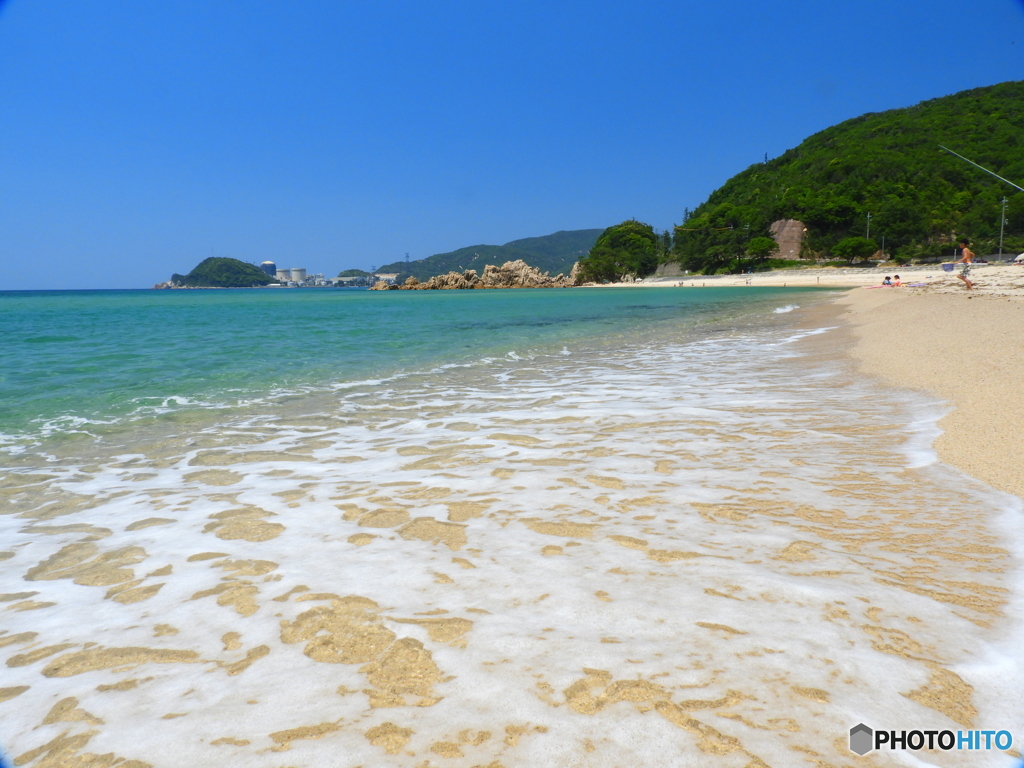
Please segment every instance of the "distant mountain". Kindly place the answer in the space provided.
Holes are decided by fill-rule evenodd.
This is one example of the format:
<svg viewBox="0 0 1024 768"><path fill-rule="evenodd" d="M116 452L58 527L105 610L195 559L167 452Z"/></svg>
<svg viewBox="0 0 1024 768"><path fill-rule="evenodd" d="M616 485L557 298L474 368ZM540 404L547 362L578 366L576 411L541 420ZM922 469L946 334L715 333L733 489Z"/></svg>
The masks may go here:
<svg viewBox="0 0 1024 768"><path fill-rule="evenodd" d="M171 279L172 283L182 287L252 287L265 285L277 281L256 267L236 259L221 257L211 257L202 261L187 275L174 274Z"/></svg>
<svg viewBox="0 0 1024 768"><path fill-rule="evenodd" d="M486 264L500 265L506 262L520 259L530 265L553 275L568 274L574 263L587 254L604 229L589 229L572 231L560 231L547 236L526 238L512 241L503 245L476 245L406 263L402 261L378 267L378 273L399 273L401 282L409 275L426 282L432 276L473 269L482 274Z"/></svg>

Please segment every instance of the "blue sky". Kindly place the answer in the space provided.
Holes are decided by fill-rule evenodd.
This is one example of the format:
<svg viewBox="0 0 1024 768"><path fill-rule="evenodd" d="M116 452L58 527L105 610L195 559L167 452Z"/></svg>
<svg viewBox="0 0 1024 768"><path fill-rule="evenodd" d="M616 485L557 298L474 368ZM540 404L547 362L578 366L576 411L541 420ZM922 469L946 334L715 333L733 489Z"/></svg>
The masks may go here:
<svg viewBox="0 0 1024 768"><path fill-rule="evenodd" d="M666 229L732 175L767 155L776 156L818 130L848 118L1024 76L1024 4L1019 0L865 0L847 3L794 0L775 2L534 2L530 0L476 2L191 0L160 4L125 0L0 0L0 289L149 287L213 254L331 274L402 259L571 229L604 227L632 217Z"/></svg>

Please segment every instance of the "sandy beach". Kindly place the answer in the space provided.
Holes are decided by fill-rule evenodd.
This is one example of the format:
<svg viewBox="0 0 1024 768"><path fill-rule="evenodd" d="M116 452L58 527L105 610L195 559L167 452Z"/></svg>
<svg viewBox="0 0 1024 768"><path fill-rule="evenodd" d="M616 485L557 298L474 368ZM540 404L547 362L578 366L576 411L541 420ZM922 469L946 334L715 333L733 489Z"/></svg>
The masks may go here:
<svg viewBox="0 0 1024 768"><path fill-rule="evenodd" d="M1019 392L1024 365L1024 266L1013 264L979 264L969 274L975 287L969 292L954 272L946 272L938 265L895 268L783 270L746 276L702 276L691 278L650 278L636 285L656 287L690 287L761 286L865 288L870 290L852 290L839 300L843 319L851 324L856 342L850 352L863 372L896 386L927 391L950 402L951 411L940 423L943 432L935 444L941 459L999 489L1024 497L1024 472L1019 444L1024 433L1024 403ZM904 285L898 288L878 287L886 275L900 275Z"/></svg>
<svg viewBox="0 0 1024 768"><path fill-rule="evenodd" d="M1020 392L1020 376L1024 368L1024 304L1019 283L1024 282L1023 269L1010 267L979 273L976 291L968 292L961 286L931 285L924 289L852 291L837 302L844 310L844 318L852 323L857 344L851 351L863 372L899 386L927 390L948 401L953 408L940 423L943 432L935 444L941 458L996 488L1024 497L1024 471L1021 467L1021 437L1024 433L1024 404ZM1011 269L1018 269L1017 281L996 281Z"/></svg>
<svg viewBox="0 0 1024 768"><path fill-rule="evenodd" d="M660 287L724 287L751 286L792 287L833 287L844 288L880 286L885 276L900 275L905 288L917 284L913 290L925 290L943 293L964 293L964 286L955 276L956 272L944 272L941 264L930 265L905 267L833 268L781 270L747 275L728 275L665 277L649 277L637 283L622 283L616 285L627 286ZM1024 296L1024 265L1002 264L976 264L971 273L971 279L977 284L978 292L990 295L1009 295Z"/></svg>

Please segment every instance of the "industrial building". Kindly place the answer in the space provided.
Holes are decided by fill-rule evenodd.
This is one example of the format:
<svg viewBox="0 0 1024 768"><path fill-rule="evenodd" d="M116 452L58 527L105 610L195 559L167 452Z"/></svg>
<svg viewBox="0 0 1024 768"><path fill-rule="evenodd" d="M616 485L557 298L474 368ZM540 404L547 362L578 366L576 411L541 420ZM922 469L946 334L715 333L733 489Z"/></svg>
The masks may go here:
<svg viewBox="0 0 1024 768"><path fill-rule="evenodd" d="M334 280L325 277L323 273L307 274L307 268L277 269L275 263L267 261L260 265L265 272L268 266L274 268L274 273L266 272L276 278L281 285L292 287L325 287L334 285Z"/></svg>
<svg viewBox="0 0 1024 768"><path fill-rule="evenodd" d="M263 261L260 266L260 269L267 275L271 277L275 277L277 272L276 264L272 261Z"/></svg>

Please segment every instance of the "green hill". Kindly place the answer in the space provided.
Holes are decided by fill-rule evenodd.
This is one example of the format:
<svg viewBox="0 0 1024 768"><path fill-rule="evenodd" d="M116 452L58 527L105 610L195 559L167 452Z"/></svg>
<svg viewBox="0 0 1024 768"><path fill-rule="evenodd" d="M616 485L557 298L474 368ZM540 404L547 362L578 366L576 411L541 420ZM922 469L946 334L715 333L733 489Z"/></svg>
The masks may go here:
<svg viewBox="0 0 1024 768"><path fill-rule="evenodd" d="M676 231L672 257L691 269L722 272L752 238L765 235L772 221L789 218L803 221L808 228L804 252L827 257L842 239L866 235L869 212L871 240L885 239L886 252L906 259L949 254L952 238L970 237L979 253L993 252L999 236L1001 198L1008 198L1006 231L1015 248L1024 244L1024 194L940 149L940 144L1024 186L1024 82L1009 82L926 101L911 107L863 115L814 134L797 147L764 164L757 164L734 176L691 213Z"/></svg>
<svg viewBox="0 0 1024 768"><path fill-rule="evenodd" d="M568 274L575 262L588 253L603 230L598 229L560 231L547 236L520 239L501 245L476 245L410 262L396 262L379 267L377 271L383 273L400 273L400 281L411 275L424 282L432 276L470 269L482 273L487 264L501 265L505 262L520 259L528 264L552 275Z"/></svg>
<svg viewBox="0 0 1024 768"><path fill-rule="evenodd" d="M183 287L252 287L266 285L277 281L256 267L236 259L221 257L211 257L202 261L187 275L173 274L171 282Z"/></svg>

